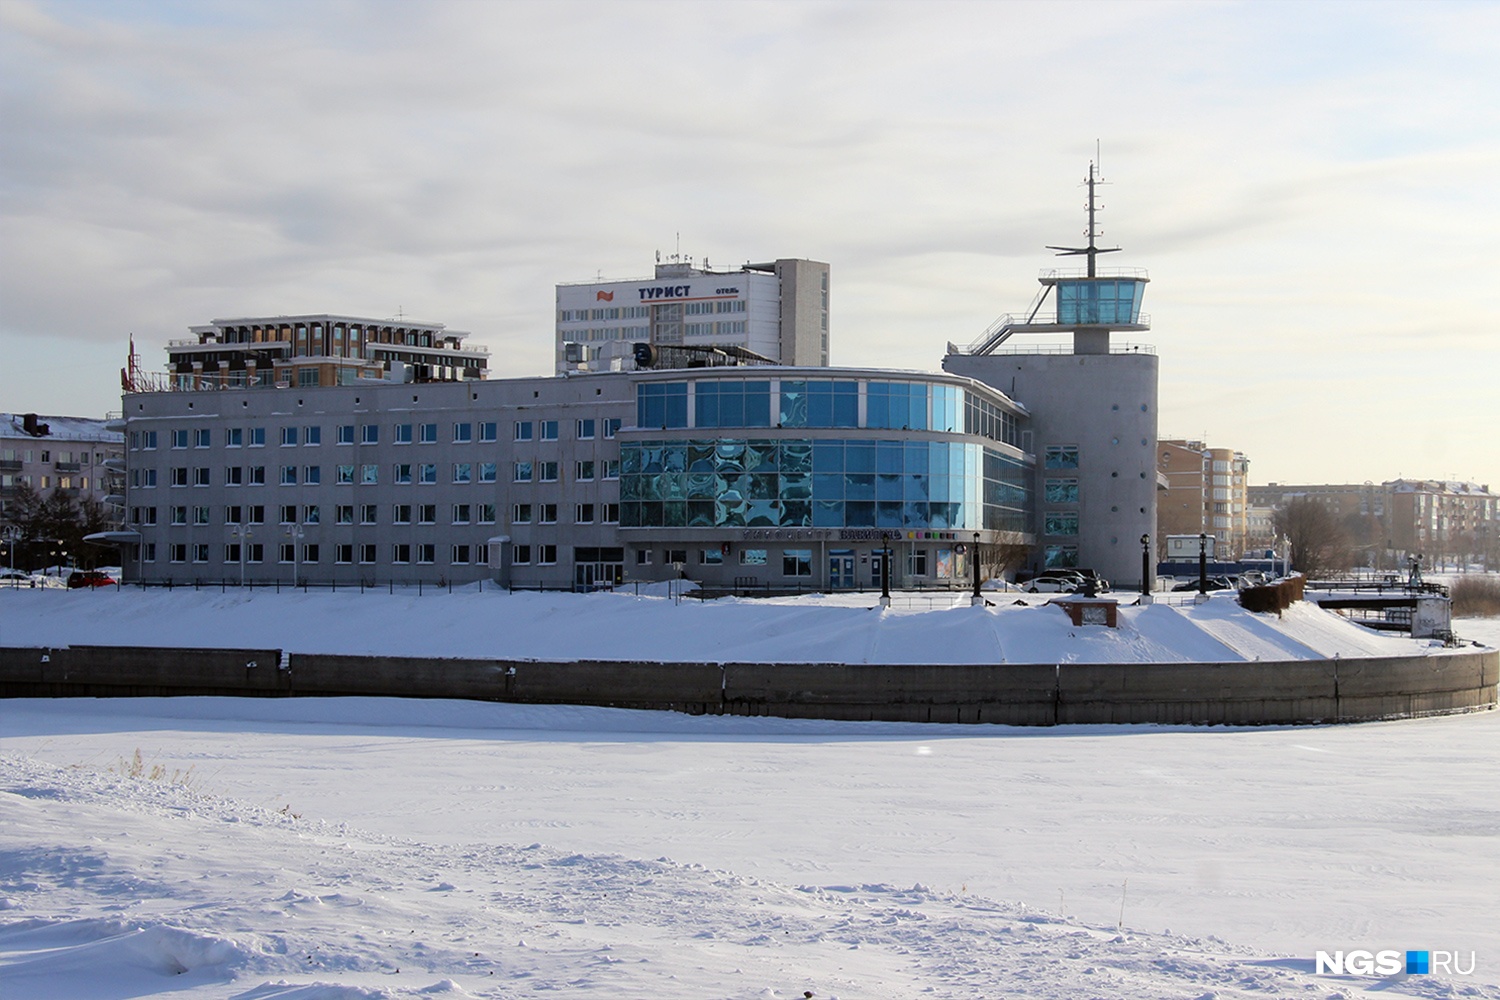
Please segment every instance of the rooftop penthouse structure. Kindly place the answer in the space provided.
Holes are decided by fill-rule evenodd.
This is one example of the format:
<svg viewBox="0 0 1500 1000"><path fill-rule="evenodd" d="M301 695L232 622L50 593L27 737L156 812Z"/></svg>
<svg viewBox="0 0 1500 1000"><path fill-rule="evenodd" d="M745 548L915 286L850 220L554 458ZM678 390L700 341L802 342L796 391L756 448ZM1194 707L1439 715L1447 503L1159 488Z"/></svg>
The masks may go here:
<svg viewBox="0 0 1500 1000"><path fill-rule="evenodd" d="M447 329L443 324L417 323L403 319L382 320L331 314L219 319L189 329L194 337L168 342L169 390L186 391L229 388L308 387L356 384L363 380L389 380L399 382L458 382L485 378L489 352L481 347L464 345L467 333ZM126 392L149 387L133 361L124 378Z"/></svg>

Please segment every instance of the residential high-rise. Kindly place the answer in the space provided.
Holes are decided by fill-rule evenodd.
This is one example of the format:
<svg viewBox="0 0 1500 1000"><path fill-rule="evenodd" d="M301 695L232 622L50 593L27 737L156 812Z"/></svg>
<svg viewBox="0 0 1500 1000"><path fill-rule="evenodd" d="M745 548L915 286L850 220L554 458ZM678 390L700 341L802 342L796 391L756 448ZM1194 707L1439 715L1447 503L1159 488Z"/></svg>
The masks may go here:
<svg viewBox="0 0 1500 1000"><path fill-rule="evenodd" d="M1208 534L1214 538L1217 558L1227 561L1236 560L1245 554L1250 532L1247 484L1249 460L1241 453L1230 449L1210 448L1201 441L1168 438L1157 443L1158 473L1167 483L1158 496L1158 543L1170 535ZM1158 555L1165 555L1165 548L1158 548Z"/></svg>

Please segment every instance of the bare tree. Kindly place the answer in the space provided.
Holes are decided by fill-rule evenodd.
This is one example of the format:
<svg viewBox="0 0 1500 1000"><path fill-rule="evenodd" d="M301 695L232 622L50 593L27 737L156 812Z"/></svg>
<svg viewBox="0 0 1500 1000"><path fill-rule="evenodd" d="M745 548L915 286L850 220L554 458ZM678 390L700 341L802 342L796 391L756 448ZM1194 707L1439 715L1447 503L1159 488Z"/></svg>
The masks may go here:
<svg viewBox="0 0 1500 1000"><path fill-rule="evenodd" d="M1277 533L1289 538L1293 568L1314 577L1349 568L1352 558L1352 551L1344 528L1324 504L1315 499L1298 496L1275 510L1273 520Z"/></svg>

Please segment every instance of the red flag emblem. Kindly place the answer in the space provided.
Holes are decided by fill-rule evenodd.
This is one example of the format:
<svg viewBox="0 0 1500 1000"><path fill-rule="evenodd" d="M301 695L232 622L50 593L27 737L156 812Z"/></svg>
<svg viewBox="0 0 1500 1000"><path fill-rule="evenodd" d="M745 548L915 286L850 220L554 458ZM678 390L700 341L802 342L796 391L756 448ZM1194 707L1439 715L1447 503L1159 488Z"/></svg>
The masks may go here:
<svg viewBox="0 0 1500 1000"><path fill-rule="evenodd" d="M596 291L596 301L612 301L615 293L611 291Z"/></svg>

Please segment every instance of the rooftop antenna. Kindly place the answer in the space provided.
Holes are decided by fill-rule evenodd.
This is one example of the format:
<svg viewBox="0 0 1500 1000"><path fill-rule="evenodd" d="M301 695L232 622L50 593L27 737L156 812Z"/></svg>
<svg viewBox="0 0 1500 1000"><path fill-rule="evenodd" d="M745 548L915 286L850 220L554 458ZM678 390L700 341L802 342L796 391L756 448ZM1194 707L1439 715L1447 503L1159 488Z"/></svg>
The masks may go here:
<svg viewBox="0 0 1500 1000"><path fill-rule="evenodd" d="M1087 218L1088 222L1086 233L1089 245L1080 248L1049 245L1045 248L1058 251L1057 256L1087 255L1087 277L1096 277L1096 256L1101 253L1118 252L1120 247L1102 248L1096 247L1096 238L1101 234L1096 227L1096 212L1101 206L1096 205L1096 185L1105 183L1097 178L1097 163L1099 156L1096 139L1096 158L1090 162L1088 175L1084 182L1088 188Z"/></svg>

